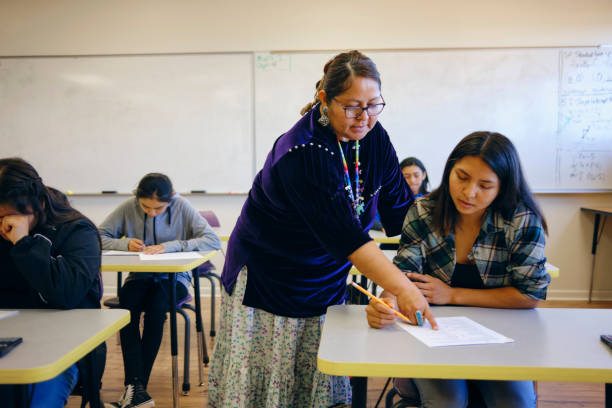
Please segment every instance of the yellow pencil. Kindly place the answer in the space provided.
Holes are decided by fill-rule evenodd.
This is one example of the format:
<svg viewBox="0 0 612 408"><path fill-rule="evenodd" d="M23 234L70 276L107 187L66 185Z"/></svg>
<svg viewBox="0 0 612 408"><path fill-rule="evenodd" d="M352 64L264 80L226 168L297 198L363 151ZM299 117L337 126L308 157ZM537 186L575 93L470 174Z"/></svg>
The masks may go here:
<svg viewBox="0 0 612 408"><path fill-rule="evenodd" d="M365 289L356 283L354 282L350 282L350 284L365 295L393 311L395 315L410 324L412 324L412 322L404 315L374 295L369 292Z"/></svg>

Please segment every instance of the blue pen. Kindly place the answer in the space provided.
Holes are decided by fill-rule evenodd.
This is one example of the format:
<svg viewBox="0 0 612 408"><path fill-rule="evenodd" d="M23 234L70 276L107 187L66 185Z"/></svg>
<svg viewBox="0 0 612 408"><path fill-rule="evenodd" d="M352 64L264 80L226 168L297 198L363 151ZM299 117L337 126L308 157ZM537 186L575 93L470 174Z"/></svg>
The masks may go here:
<svg viewBox="0 0 612 408"><path fill-rule="evenodd" d="M417 324L418 326L422 326L423 324L423 319L422 312L419 310L416 311Z"/></svg>

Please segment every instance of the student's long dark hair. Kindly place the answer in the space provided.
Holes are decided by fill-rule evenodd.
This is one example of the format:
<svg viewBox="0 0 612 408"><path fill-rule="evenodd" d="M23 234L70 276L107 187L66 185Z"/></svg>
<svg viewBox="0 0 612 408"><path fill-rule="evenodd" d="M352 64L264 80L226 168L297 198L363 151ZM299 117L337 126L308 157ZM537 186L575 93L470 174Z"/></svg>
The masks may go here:
<svg viewBox="0 0 612 408"><path fill-rule="evenodd" d="M421 184L419 188L419 194L424 194L422 195L428 194L428 189L429 181L428 174L423 163L419 159L415 157L408 157L400 162L400 168L402 171L405 167L414 166L418 166L425 175L425 178Z"/></svg>
<svg viewBox="0 0 612 408"><path fill-rule="evenodd" d="M381 82L380 75L374 62L368 57L357 50L340 53L326 63L323 70L324 74L322 78L316 82L314 100L303 107L300 112L303 116L315 105L320 102L318 95L319 90L325 90L327 102L330 102L333 98L347 90L352 84L353 77L371 78L377 82L380 90Z"/></svg>
<svg viewBox="0 0 612 408"><path fill-rule="evenodd" d="M2 158L0 162L0 204L9 205L22 214L34 214L36 218L36 226L54 226L73 221L83 219L94 225L90 220L72 207L63 193L53 188L45 186L41 178L32 165L20 158Z"/></svg>
<svg viewBox="0 0 612 408"><path fill-rule="evenodd" d="M464 157L469 156L475 156L481 158L493 171L500 180L500 189L497 196L490 206L493 210L498 212L506 219L510 219L518 204L522 202L525 206L541 218L545 232L547 232L547 223L528 186L522 171L517 151L511 141L502 134L484 131L479 131L470 134L461 140L451 153L446 163L442 179L441 185L430 194L430 198L437 202L433 211L433 226L436 231L445 236L454 231L458 213L450 195L449 182L451 172L456 163Z"/></svg>

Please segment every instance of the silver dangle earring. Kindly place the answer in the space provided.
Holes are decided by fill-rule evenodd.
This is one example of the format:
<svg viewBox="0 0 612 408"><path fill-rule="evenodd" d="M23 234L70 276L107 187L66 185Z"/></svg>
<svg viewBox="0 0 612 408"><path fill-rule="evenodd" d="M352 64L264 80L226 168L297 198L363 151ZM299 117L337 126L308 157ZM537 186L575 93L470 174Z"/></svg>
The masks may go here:
<svg viewBox="0 0 612 408"><path fill-rule="evenodd" d="M328 126L330 122L328 115L327 117L328 108L326 107L324 107L322 108L323 112L321 116L318 120L319 123L323 126Z"/></svg>

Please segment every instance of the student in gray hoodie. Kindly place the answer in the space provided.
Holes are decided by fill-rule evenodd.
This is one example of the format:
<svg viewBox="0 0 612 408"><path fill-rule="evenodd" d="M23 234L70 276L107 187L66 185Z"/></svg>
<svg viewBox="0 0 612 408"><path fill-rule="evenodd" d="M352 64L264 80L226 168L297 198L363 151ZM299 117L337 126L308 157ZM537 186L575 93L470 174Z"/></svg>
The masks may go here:
<svg viewBox="0 0 612 408"><path fill-rule="evenodd" d="M118 250L140 252L151 254L170 252L201 251L219 249L222 245L217 235L187 200L175 193L168 177L158 173L151 173L144 176L140 182L136 191L136 197L125 202L109 215L99 227L103 250ZM147 385L154 361L160 346L169 301L170 281L167 274L151 273L130 273L119 293L120 305L131 311L131 321L120 333L125 375L124 381L126 388L120 400L106 406L126 408L154 406L154 402L146 391ZM191 278L190 272L177 274L176 299L183 299L187 296ZM140 316L144 311L144 327L142 337L139 328Z"/></svg>

